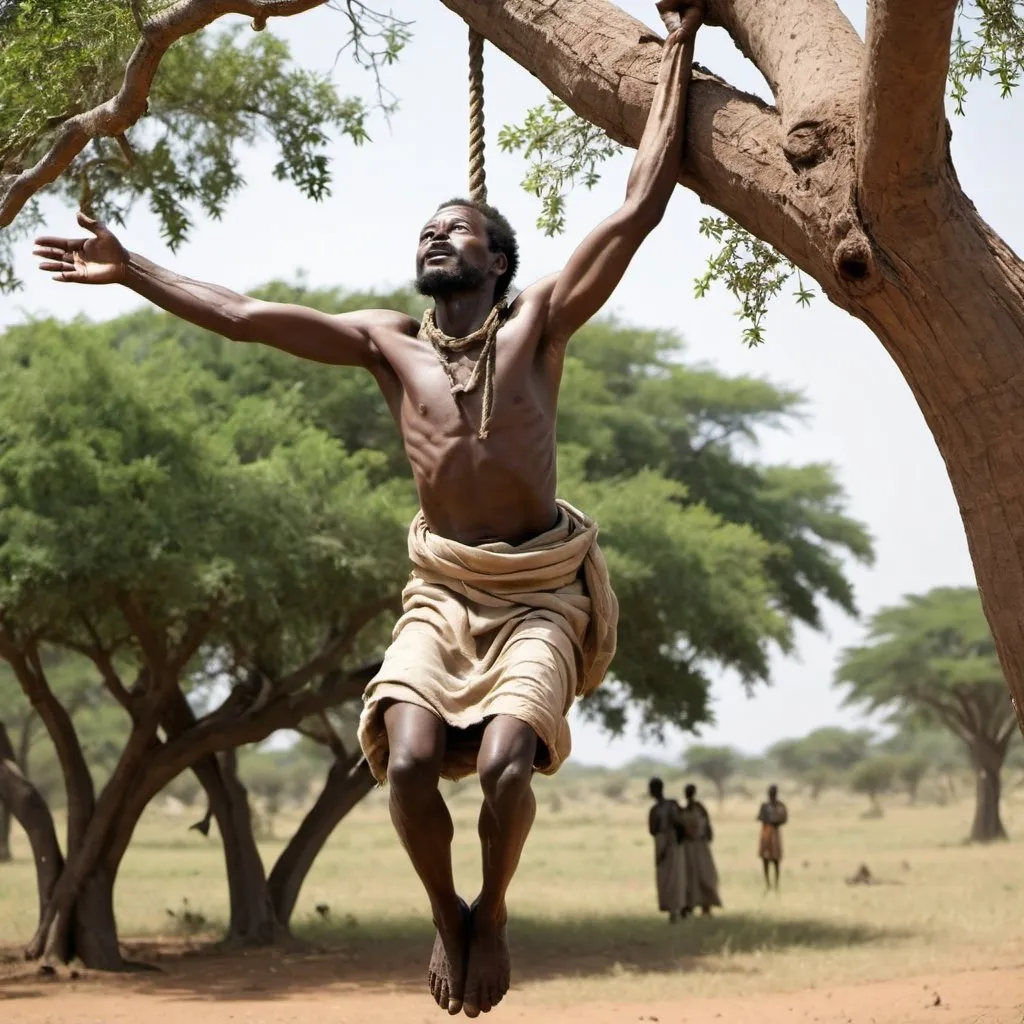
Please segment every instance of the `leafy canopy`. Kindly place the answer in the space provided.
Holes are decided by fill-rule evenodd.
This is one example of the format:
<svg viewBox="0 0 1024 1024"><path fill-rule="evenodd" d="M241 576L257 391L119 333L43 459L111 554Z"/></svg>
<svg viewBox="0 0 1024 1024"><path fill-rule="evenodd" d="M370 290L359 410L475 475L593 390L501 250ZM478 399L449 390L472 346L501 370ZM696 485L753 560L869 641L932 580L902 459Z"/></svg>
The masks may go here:
<svg viewBox="0 0 1024 1024"><path fill-rule="evenodd" d="M836 684L847 689L845 703L871 710L886 710L898 716L909 716L943 725L969 744L980 738L1005 745L1016 726L1002 671L977 590L971 587L946 587L907 597L901 604L880 610L871 620L865 644L845 650L836 673Z"/></svg>

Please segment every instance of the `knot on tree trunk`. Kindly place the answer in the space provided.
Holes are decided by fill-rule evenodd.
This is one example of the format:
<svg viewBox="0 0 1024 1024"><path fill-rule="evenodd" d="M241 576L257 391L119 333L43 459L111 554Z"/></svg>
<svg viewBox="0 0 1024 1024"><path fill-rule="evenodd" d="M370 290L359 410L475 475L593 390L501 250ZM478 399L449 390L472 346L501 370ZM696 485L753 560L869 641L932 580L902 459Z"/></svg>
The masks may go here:
<svg viewBox="0 0 1024 1024"><path fill-rule="evenodd" d="M833 254L833 265L840 279L847 285L849 290L859 295L864 295L874 290L880 285L880 278L870 241L859 227L852 227L849 232L837 245Z"/></svg>
<svg viewBox="0 0 1024 1024"><path fill-rule="evenodd" d="M831 156L830 132L823 122L815 120L802 120L789 128L785 135L783 149L788 161L793 168L798 170L812 168Z"/></svg>

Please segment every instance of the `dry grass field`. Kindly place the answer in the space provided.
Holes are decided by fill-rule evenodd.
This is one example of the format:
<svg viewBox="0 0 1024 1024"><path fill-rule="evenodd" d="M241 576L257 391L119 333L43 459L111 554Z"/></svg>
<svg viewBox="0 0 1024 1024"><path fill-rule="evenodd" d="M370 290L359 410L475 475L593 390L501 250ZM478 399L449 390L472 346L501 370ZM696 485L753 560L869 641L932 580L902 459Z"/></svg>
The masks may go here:
<svg viewBox="0 0 1024 1024"><path fill-rule="evenodd" d="M908 807L904 798L890 798L883 819L863 818L864 802L842 794L826 794L817 806L792 796L781 894L765 895L755 854L757 794L712 810L725 911L712 920L687 920L671 928L654 910L653 867L642 782L631 783L618 801L601 794L599 786L569 778L538 781L540 813L511 896L511 938L516 965L513 993L496 1012L501 1018L565 1021L752 1019L754 1006L764 1020L802 1020L876 1022L930 1020L1016 1024L1024 1019L1024 791L1010 792L1003 813L1014 841L989 847L964 846L972 803ZM343 823L314 867L303 891L293 924L310 949L254 954L189 954L216 937L228 900L219 843L186 830L196 813L154 807L143 822L122 869L115 898L122 937L137 956L160 963L161 974L45 984L15 964L0 974L0 1020L94 1024L141 1018L184 1023L199 997L206 1021L306 1021L327 1011L332 1021L438 1020L422 984L431 936L424 900L388 822L384 795L376 792ZM15 863L0 866L0 946L12 948L31 931L35 910L34 880L25 842L18 843ZM474 783L453 788L457 880L471 896L478 881ZM170 914L185 903L207 923L186 933ZM844 881L864 862L880 884L851 886ZM283 842L262 843L269 864ZM293 822L283 816L274 828L285 836ZM314 912L318 903L330 906L326 919Z"/></svg>

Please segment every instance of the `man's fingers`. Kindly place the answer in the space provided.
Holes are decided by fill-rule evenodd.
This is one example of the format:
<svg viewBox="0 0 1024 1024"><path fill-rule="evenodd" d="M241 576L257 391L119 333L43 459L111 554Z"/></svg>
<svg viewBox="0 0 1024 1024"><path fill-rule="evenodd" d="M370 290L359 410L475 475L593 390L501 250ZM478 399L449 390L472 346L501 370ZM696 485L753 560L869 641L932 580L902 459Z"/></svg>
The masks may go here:
<svg viewBox="0 0 1024 1024"><path fill-rule="evenodd" d="M34 241L35 246L59 248L70 251L76 246L81 247L85 240L83 239L71 239L55 236L39 236Z"/></svg>
<svg viewBox="0 0 1024 1024"><path fill-rule="evenodd" d="M48 272L72 272L71 266L62 262L53 262L47 261L39 264L39 269Z"/></svg>
<svg viewBox="0 0 1024 1024"><path fill-rule="evenodd" d="M71 253L58 247L42 246L37 246L33 251L33 255L41 258L55 260L65 260L72 263L73 258Z"/></svg>

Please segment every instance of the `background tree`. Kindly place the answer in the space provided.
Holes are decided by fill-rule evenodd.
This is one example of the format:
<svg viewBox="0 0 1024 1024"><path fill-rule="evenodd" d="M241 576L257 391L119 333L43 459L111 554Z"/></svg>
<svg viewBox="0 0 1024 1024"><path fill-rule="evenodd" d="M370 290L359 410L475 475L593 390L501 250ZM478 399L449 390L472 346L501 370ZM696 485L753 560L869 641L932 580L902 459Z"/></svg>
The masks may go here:
<svg viewBox="0 0 1024 1024"><path fill-rule="evenodd" d="M896 755L895 770L896 779L905 789L908 795L910 803L916 803L921 783L930 767L927 757L921 753L909 753L901 755Z"/></svg>
<svg viewBox="0 0 1024 1024"><path fill-rule="evenodd" d="M742 756L732 748L727 746L713 746L696 744L688 747L684 754L684 766L686 770L710 782L714 787L720 804L724 803L727 784L736 773L742 762Z"/></svg>
<svg viewBox="0 0 1024 1024"><path fill-rule="evenodd" d="M891 791L899 769L899 762L894 756L877 754L860 761L853 769L849 776L851 789L856 793L868 796L871 803L870 813L874 816L882 817L883 809L878 799L880 795Z"/></svg>
<svg viewBox="0 0 1024 1024"><path fill-rule="evenodd" d="M977 842L1006 837L1000 814L1001 772L1010 739L1018 728L1012 708L1005 696L1003 675L977 591L972 588L937 588L923 595L909 597L900 605L883 609L871 619L866 644L845 651L836 674L836 684L847 688L845 704L924 718L951 731L963 744L976 776L976 808L970 835Z"/></svg>
<svg viewBox="0 0 1024 1024"><path fill-rule="evenodd" d="M816 801L827 786L836 784L856 765L867 756L873 738L869 729L848 730L837 727L825 727L814 730L805 737L779 741L771 746L767 752L768 756L790 777L808 787L812 800Z"/></svg>
<svg viewBox="0 0 1024 1024"><path fill-rule="evenodd" d="M360 657L360 633L394 603L406 572L404 536L409 511L404 487L369 484L366 455L356 457L275 402L235 402L213 376L165 349L158 359L139 362L115 351L103 338L39 323L4 338L0 414L10 424L0 453L0 653L39 712L58 753L68 794L67 866L48 899L30 955L80 956L89 966L120 966L111 901L113 880L137 819L152 796L203 755L254 740L360 691L366 676L341 670L346 660ZM98 792L82 739L53 687L41 652L45 645L85 656L126 722L126 736L108 780ZM199 719L182 693L183 678L205 670L235 682L226 700ZM242 890L250 894L254 928L266 926L266 902L255 884ZM251 871L263 872L252 847ZM119 666L133 664L134 682Z"/></svg>

